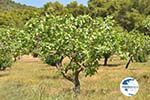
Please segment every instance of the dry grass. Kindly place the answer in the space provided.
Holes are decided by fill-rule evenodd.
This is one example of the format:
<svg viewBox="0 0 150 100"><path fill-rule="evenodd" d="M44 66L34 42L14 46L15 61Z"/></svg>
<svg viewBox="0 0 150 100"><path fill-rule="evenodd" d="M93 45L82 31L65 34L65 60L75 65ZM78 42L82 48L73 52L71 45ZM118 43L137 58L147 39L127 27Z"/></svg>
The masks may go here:
<svg viewBox="0 0 150 100"><path fill-rule="evenodd" d="M109 62L110 66L109 67L105 67L101 66L95 76L89 77L84 77L84 73L82 73L80 77L81 81L81 93L76 99L71 89L72 85L59 74L56 69L44 64L38 59L32 59L34 58L28 56L24 56L21 60L16 62L12 67L12 68L4 72L0 72L0 100L77 100L75 99L82 100L150 100L150 60L146 63L135 63L131 64L129 69L125 71L124 67L125 61L120 61L117 57L113 57L113 59ZM140 89L136 96L131 97L127 97L121 94L119 87L121 80L127 76L131 76L135 77L138 81L140 86ZM118 64L116 65L113 64Z"/></svg>

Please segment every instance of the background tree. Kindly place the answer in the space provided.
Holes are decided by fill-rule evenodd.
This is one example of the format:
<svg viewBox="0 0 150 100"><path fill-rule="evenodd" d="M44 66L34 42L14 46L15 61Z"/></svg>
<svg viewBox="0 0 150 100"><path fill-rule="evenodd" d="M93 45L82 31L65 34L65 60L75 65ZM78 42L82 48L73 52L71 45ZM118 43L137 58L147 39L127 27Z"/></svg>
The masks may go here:
<svg viewBox="0 0 150 100"><path fill-rule="evenodd" d="M135 59L136 61L137 59L136 57L142 54L148 55L147 54L150 48L149 49L149 45L148 47L147 44L150 39L148 36L144 36L144 33L143 35L137 31L132 31L132 32L124 34L122 40L121 54L120 56L124 57L126 60L128 57L128 61L125 68L127 69L131 61Z"/></svg>
<svg viewBox="0 0 150 100"><path fill-rule="evenodd" d="M108 16L109 15L115 16L114 17L115 19L120 25L122 27L126 30L128 31L132 31L136 26L138 24L145 18L145 16L149 15L149 0L89 0L88 4L89 14L90 15L94 18L99 16L104 17Z"/></svg>
<svg viewBox="0 0 150 100"><path fill-rule="evenodd" d="M51 2L50 2L44 5L44 6L41 13L43 15L45 15L45 13L48 14L54 15L58 15L62 16L66 14L67 11L63 4L62 4L57 1L53 3Z"/></svg>
<svg viewBox="0 0 150 100"><path fill-rule="evenodd" d="M88 3L89 12L90 16L95 17L93 18L98 17L106 17L107 15L107 8L103 5L106 4L106 1L102 0L89 0Z"/></svg>
<svg viewBox="0 0 150 100"><path fill-rule="evenodd" d="M99 43L99 47L100 47L102 48L98 51L102 51L101 52L104 58L104 66L107 66L108 62L108 60L112 55L117 54L118 54L119 48L120 50L121 44L120 45L122 36L121 32L122 34L121 28L120 28L116 25L115 20L113 20L112 16L110 16L106 17L103 21L99 21L99 25L96 25L99 27L97 27L99 34L101 34L100 38L97 41L101 42Z"/></svg>
<svg viewBox="0 0 150 100"><path fill-rule="evenodd" d="M146 18L141 21L142 22L138 24L137 27L134 28L137 30L138 30L146 35L150 36L150 16L147 16Z"/></svg>
<svg viewBox="0 0 150 100"><path fill-rule="evenodd" d="M26 41L25 42L26 38L26 35L23 30L18 29L14 28L6 27L8 28L0 28L0 55L1 53L0 58L0 67L3 71L4 70L8 67L10 67L14 59L14 61L16 61L18 56L19 56L23 55L27 53L26 45L29 45L25 43Z"/></svg>
<svg viewBox="0 0 150 100"><path fill-rule="evenodd" d="M80 15L84 15L88 13L88 11L87 7L81 4L79 5L76 1L72 1L74 2L71 2L68 4L66 6L67 9L69 14L71 14L75 17L79 16Z"/></svg>
<svg viewBox="0 0 150 100"><path fill-rule="evenodd" d="M10 34L9 34L8 30L4 29L5 28L0 28L0 70L5 70L6 68L11 66L13 61L13 59L11 58L13 58L11 54L11 48L9 42L7 42L8 39Z"/></svg>

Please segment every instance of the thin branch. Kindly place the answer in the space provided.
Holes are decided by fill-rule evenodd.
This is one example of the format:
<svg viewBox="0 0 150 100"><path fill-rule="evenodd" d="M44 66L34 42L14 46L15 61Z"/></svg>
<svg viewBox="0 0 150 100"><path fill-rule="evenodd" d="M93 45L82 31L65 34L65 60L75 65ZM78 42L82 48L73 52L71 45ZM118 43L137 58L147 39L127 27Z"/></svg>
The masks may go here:
<svg viewBox="0 0 150 100"><path fill-rule="evenodd" d="M73 82L73 79L69 76L66 75L62 70L58 64L56 64L56 68L60 71L62 72L60 73L64 76L63 77L72 82Z"/></svg>
<svg viewBox="0 0 150 100"><path fill-rule="evenodd" d="M72 77L65 75L65 73L61 71L61 73L63 76L63 77L72 82L73 82L73 81Z"/></svg>
<svg viewBox="0 0 150 100"><path fill-rule="evenodd" d="M67 65L65 69L65 73L67 73L69 69L68 69L70 65L71 67L71 64L73 60L71 57L69 57L70 61L68 65Z"/></svg>
<svg viewBox="0 0 150 100"><path fill-rule="evenodd" d="M78 62L74 62L78 65L79 65L79 69L77 70L79 73L84 70L84 66L83 68L84 65Z"/></svg>

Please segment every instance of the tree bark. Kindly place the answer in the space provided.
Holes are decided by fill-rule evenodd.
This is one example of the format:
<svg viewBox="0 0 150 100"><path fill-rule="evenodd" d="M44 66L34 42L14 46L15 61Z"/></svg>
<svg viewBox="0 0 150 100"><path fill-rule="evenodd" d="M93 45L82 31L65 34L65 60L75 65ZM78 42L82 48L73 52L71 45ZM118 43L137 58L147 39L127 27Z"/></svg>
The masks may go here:
<svg viewBox="0 0 150 100"><path fill-rule="evenodd" d="M73 78L73 82L74 86L73 90L76 94L80 93L80 86L79 75L74 75Z"/></svg>
<svg viewBox="0 0 150 100"><path fill-rule="evenodd" d="M13 58L14 58L14 62L18 61L17 60L17 55L14 55Z"/></svg>
<svg viewBox="0 0 150 100"><path fill-rule="evenodd" d="M104 66L107 66L108 61L108 57L105 57L104 60Z"/></svg>
<svg viewBox="0 0 150 100"><path fill-rule="evenodd" d="M80 85L79 76L80 72L84 70L83 66L82 68L81 65L78 63L80 67L79 69L75 71L73 78L73 82L74 86L73 91L77 94L81 93L80 92Z"/></svg>
<svg viewBox="0 0 150 100"><path fill-rule="evenodd" d="M131 55L127 63L125 68L128 69L129 65L132 60L132 56Z"/></svg>
<svg viewBox="0 0 150 100"><path fill-rule="evenodd" d="M71 76L67 75L67 72L65 68L65 70L61 70L60 66L61 67L62 66L61 63L63 59L63 58L62 56L61 62L58 64L56 64L56 68L61 71L61 73L65 79L66 79L74 84L73 91L74 91L76 95L80 93L80 85L79 76L80 72L84 70L85 69L81 66L83 65L77 62L75 62L76 64L80 66L77 70L76 68L76 70Z"/></svg>

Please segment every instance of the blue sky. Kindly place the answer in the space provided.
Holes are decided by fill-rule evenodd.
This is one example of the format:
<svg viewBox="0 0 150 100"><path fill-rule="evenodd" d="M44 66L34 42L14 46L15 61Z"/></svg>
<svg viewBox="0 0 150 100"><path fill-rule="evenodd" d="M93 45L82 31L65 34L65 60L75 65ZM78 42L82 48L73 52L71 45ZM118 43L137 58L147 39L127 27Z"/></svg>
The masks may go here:
<svg viewBox="0 0 150 100"><path fill-rule="evenodd" d="M65 5L69 3L69 2L76 1L80 4L82 4L87 5L87 1L89 0L12 0L18 2L19 2L19 3L28 5L32 6L41 7L48 2L51 2L49 1L53 2L58 1L63 4Z"/></svg>

